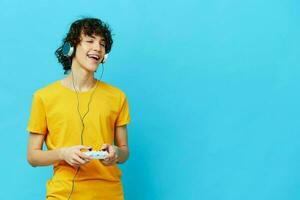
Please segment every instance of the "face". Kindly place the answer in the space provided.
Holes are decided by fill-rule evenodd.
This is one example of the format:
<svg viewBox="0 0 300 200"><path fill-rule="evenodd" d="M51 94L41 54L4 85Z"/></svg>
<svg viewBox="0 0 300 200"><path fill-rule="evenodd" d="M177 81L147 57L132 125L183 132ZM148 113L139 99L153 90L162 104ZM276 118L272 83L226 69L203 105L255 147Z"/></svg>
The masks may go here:
<svg viewBox="0 0 300 200"><path fill-rule="evenodd" d="M81 40L79 44L78 45L77 44L75 57L73 59L72 65L74 64L90 72L95 72L102 61L104 57L105 53L105 40L100 36L96 35L90 36L82 34L81 35Z"/></svg>

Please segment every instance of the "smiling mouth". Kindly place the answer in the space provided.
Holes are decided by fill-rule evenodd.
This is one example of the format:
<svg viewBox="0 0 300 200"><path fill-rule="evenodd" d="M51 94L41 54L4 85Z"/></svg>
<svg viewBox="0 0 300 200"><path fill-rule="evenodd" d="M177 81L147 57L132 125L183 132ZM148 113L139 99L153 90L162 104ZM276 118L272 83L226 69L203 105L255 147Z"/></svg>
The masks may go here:
<svg viewBox="0 0 300 200"><path fill-rule="evenodd" d="M100 60L100 56L95 54L88 54L87 56L95 61L99 62L98 61Z"/></svg>

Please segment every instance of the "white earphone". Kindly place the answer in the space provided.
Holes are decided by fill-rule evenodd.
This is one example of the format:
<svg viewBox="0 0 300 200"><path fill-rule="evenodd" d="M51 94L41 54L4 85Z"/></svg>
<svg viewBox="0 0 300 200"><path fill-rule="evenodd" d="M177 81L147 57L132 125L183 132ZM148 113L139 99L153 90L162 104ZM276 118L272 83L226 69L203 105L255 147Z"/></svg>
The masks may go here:
<svg viewBox="0 0 300 200"><path fill-rule="evenodd" d="M105 63L106 62L108 58L108 54L105 54L103 59L101 63Z"/></svg>

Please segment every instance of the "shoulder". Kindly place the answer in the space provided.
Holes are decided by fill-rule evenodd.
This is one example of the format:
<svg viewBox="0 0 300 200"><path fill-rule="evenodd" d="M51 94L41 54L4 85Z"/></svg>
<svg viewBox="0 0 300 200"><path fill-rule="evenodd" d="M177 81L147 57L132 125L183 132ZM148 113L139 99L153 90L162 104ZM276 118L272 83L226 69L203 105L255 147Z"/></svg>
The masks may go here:
<svg viewBox="0 0 300 200"><path fill-rule="evenodd" d="M53 82L35 91L33 95L42 99L46 99L52 96L56 96L60 94L61 90L60 82L58 81L54 81L56 82Z"/></svg>
<svg viewBox="0 0 300 200"><path fill-rule="evenodd" d="M126 98L126 96L125 92L121 90L121 89L117 87L102 81L101 80L100 86L103 89L108 93L111 95L120 97L121 98Z"/></svg>

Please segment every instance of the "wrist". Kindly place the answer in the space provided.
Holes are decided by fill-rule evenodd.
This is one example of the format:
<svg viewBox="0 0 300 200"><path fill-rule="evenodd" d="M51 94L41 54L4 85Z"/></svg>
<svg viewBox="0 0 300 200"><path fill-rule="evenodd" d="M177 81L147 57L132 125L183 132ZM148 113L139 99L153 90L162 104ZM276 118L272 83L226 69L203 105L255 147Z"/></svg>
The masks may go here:
<svg viewBox="0 0 300 200"><path fill-rule="evenodd" d="M65 160L64 158L65 156L64 157L65 153L65 148L62 148L58 149L58 157L60 161Z"/></svg>
<svg viewBox="0 0 300 200"><path fill-rule="evenodd" d="M119 147L118 147L114 145L112 146L115 152L117 160L118 163L120 159L120 151Z"/></svg>

